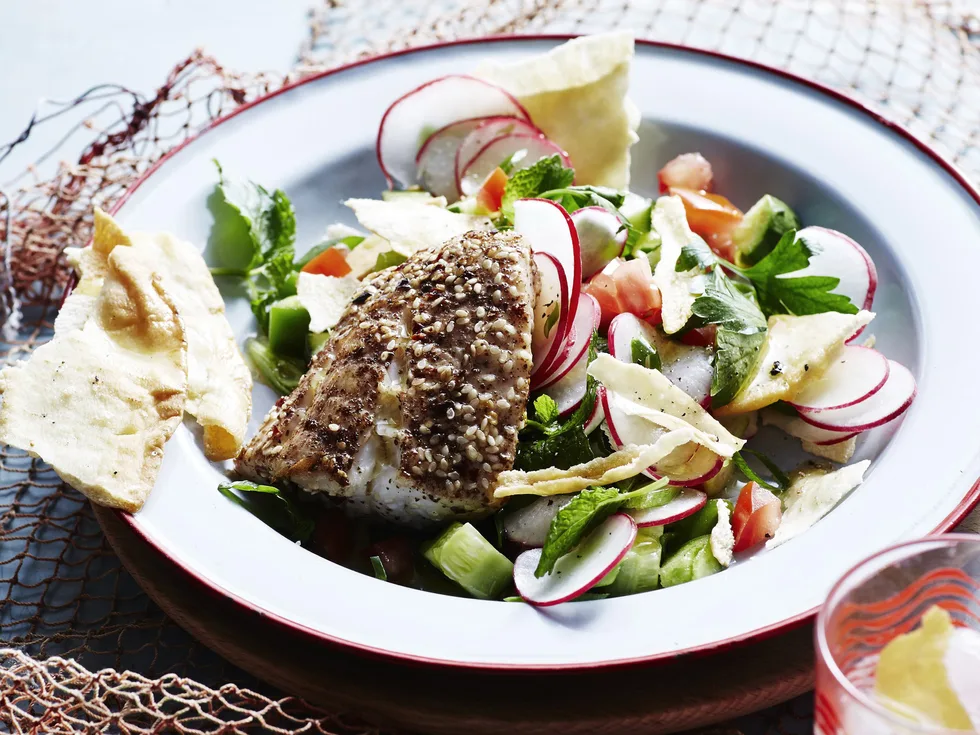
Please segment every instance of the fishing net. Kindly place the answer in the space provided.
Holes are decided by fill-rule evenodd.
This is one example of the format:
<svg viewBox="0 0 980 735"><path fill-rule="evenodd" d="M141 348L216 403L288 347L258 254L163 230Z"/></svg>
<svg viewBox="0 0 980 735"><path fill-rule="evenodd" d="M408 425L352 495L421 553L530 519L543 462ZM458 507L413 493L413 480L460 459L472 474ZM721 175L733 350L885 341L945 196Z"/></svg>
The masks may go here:
<svg viewBox="0 0 980 735"><path fill-rule="evenodd" d="M92 205L108 208L153 162L223 114L295 79L357 58L442 40L494 34L548 32L590 33L613 28L631 28L637 36L714 49L760 61L849 91L930 142L973 177L980 177L980 20L972 0L649 0L371 0L328 0L312 10L310 32L289 75L232 72L201 51L178 63L159 89L150 96L112 84L97 85L69 101L41 107L18 138L0 149L0 312L3 316L0 353L5 360L18 360L47 338L69 272L61 252L90 238ZM109 547L86 500L62 484L49 468L16 449L0 448L0 647L0 705L0 731L51 734L83 732L156 733L373 733L382 731L279 693L221 659L178 627L143 593ZM811 705L806 697L715 732L809 733ZM27 162L21 152L40 128L58 130L59 144Z"/></svg>

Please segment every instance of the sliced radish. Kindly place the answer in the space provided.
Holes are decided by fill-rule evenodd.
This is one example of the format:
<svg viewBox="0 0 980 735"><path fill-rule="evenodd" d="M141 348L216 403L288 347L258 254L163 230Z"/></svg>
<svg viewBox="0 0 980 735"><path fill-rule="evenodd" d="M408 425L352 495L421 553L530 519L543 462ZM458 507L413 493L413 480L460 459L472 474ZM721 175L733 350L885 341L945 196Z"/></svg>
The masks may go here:
<svg viewBox="0 0 980 735"><path fill-rule="evenodd" d="M587 377L588 361L587 356L580 359L572 371L556 383L549 387L545 392L556 402L560 418L566 418L576 409L580 406L586 394L587 388Z"/></svg>
<svg viewBox="0 0 980 735"><path fill-rule="evenodd" d="M802 413L815 415L830 410L852 406L874 395L886 382L890 371L888 359L876 350L861 346L845 346L836 359L820 377L807 383L804 388L790 403Z"/></svg>
<svg viewBox="0 0 980 735"><path fill-rule="evenodd" d="M460 197L455 170L455 159L462 140L471 132L488 119L495 120L500 118L474 118L451 123L429 136L416 155L416 175L423 188L436 196L445 196L449 202L456 202Z"/></svg>
<svg viewBox="0 0 980 735"><path fill-rule="evenodd" d="M540 159L556 155L560 156L565 166L570 166L567 154L559 147L542 135L535 135L524 133L515 133L497 138L488 143L462 170L458 183L459 189L463 194L470 195L476 192L488 175L505 161L509 159L511 173L530 167Z"/></svg>
<svg viewBox="0 0 980 735"><path fill-rule="evenodd" d="M592 296L582 293L580 298L575 320L570 329L566 344L560 356L547 376L536 376L541 378L539 389L545 389L561 380L567 375L583 360L587 358L588 352L594 333L599 327L601 316L601 311L597 301Z"/></svg>
<svg viewBox="0 0 980 735"><path fill-rule="evenodd" d="M833 292L847 296L858 309L871 309L877 285L877 274L875 266L867 252L854 240L837 231L821 227L811 226L798 231L797 237L802 238L815 249L807 268L782 276L787 278L805 276L827 276L839 278L840 282Z"/></svg>
<svg viewBox="0 0 980 735"><path fill-rule="evenodd" d="M611 211L599 206L590 206L574 211L571 216L579 238L582 256L583 279L587 279L601 271L611 262L622 254L628 237L628 232L620 218Z"/></svg>
<svg viewBox="0 0 980 735"><path fill-rule="evenodd" d="M858 432L868 430L886 423L900 416L911 404L916 394L916 383L914 377L909 370L897 362L889 360L889 375L884 385L875 393L861 402L843 408L820 411L819 413L801 414L800 418L807 423L820 428L841 432Z"/></svg>
<svg viewBox="0 0 980 735"><path fill-rule="evenodd" d="M454 173L458 187L466 166L491 142L498 138L515 133L537 136L544 136L543 132L527 120L510 116L500 116L487 118L469 133L461 142L455 153L454 160Z"/></svg>
<svg viewBox="0 0 980 735"><path fill-rule="evenodd" d="M533 257L538 275L538 289L534 312L534 327L532 333L532 376L543 366L550 364L555 358L567 337L568 323L569 284L564 270L556 257L549 253L535 253ZM557 320L553 315L556 308L558 312Z"/></svg>
<svg viewBox="0 0 980 735"><path fill-rule="evenodd" d="M553 255L563 271L568 288L566 319L557 323L549 336L554 332L558 347L547 360L536 361L532 370L532 376L541 371L542 378L547 375L566 340L577 313L581 288L581 259L579 243L574 226L565 210L555 202L543 199L524 199L514 202L514 230L528 240L533 252Z"/></svg>
<svg viewBox="0 0 980 735"><path fill-rule="evenodd" d="M639 339L656 349L661 359L661 371L665 377L703 406L710 405L710 390L713 374L713 364L712 351L707 347L682 344L669 340L654 327L630 313L624 313L615 317L609 325L608 336L610 354L623 362L632 363L632 339Z"/></svg>
<svg viewBox="0 0 980 735"><path fill-rule="evenodd" d="M539 497L529 504L515 511L505 514L503 524L504 533L508 540L525 547L540 547L544 545L550 525L559 510L570 502L574 495Z"/></svg>
<svg viewBox="0 0 980 735"><path fill-rule="evenodd" d="M503 89L486 81L465 75L450 75L428 82L397 99L385 112L379 127L376 150L380 166L389 184L399 183L403 185L414 183L416 172L416 155L428 131L436 131L452 123L477 117L508 116L529 120L530 116L515 98Z"/></svg>
<svg viewBox="0 0 980 735"><path fill-rule="evenodd" d="M804 421L799 415L790 416L774 409L767 409L764 413L764 424L775 426L791 436L803 440L822 445L828 445L844 441L853 436L855 432L847 432L833 431L817 427Z"/></svg>
<svg viewBox="0 0 980 735"><path fill-rule="evenodd" d="M570 552L559 559L551 572L539 578L533 575L542 554L542 549L532 549L519 555L514 566L514 582L519 595L528 603L539 606L548 606L571 600L586 592L610 572L628 553L637 535L637 525L630 516L623 513L616 513L605 520Z"/></svg>
<svg viewBox="0 0 980 735"><path fill-rule="evenodd" d="M601 401L597 399L594 403L592 412L584 427L584 433L588 436L602 424L605 418L602 408Z"/></svg>
<svg viewBox="0 0 980 735"><path fill-rule="evenodd" d="M697 486L714 477L723 467L724 461L708 449L693 442L689 442L674 450L656 465L645 470L644 474L655 479L666 476L672 486ZM605 416L606 426L611 443L617 448L632 445L642 445L656 442L667 431L639 417L628 414L617 406L617 397L600 385L598 395Z"/></svg>
<svg viewBox="0 0 980 735"><path fill-rule="evenodd" d="M704 492L684 487L673 499L661 506L645 509L633 509L626 511L634 520L639 528L643 528L655 526L661 526L681 520L695 513L705 506L708 497Z"/></svg>

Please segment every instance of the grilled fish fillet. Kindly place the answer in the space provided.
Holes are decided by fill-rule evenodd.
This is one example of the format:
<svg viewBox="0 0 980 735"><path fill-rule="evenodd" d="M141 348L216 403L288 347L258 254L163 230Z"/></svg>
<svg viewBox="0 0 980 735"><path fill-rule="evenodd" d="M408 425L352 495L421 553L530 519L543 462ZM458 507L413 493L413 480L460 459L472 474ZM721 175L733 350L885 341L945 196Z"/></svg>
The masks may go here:
<svg viewBox="0 0 980 735"><path fill-rule="evenodd" d="M295 391L276 405L236 461L238 473L255 481L291 483L310 492L322 492L341 500L353 512L376 515L393 522L420 527L452 519L471 519L489 514L499 502L492 497L499 473L512 468L519 429L529 395L535 275L529 245L516 233L468 232L436 248L417 252L401 265L380 273L356 296Z"/></svg>

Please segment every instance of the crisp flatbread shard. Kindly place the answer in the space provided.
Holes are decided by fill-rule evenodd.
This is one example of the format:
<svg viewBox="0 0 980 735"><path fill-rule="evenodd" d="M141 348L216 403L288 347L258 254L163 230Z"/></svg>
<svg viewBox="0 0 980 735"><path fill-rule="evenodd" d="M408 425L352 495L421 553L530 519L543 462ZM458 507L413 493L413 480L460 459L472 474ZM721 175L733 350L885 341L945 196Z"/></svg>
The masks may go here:
<svg viewBox="0 0 980 735"><path fill-rule="evenodd" d="M366 280L295 391L276 405L235 463L239 474L259 482L287 482L309 491L329 494L353 512L371 513L399 523L422 526L456 518L485 517L501 503L492 496L500 473L512 468L529 390L535 274L529 244L516 233L468 232L437 247L416 252L406 262Z"/></svg>
<svg viewBox="0 0 980 735"><path fill-rule="evenodd" d="M151 491L162 460L164 445L179 425L186 399L187 352L182 322L151 266L136 250L123 246L108 253L102 288L93 305L93 315L82 328L57 333L52 341L35 350L29 359L0 371L4 399L0 412L0 441L29 451L49 463L62 478L96 503L134 512L140 509Z"/></svg>
<svg viewBox="0 0 980 735"><path fill-rule="evenodd" d="M102 289L107 267L107 258L121 246L136 250L160 278L163 288L175 305L185 327L188 350L188 392L185 410L196 418L203 429L205 455L214 461L234 458L243 444L251 409L251 374L237 347L233 333L225 315L224 303L202 256L194 246L168 233L125 233L112 217L95 208L95 231L91 248L66 248L68 259L79 275L79 282L62 307L55 324L57 332L81 328L94 312L96 298Z"/></svg>
<svg viewBox="0 0 980 735"><path fill-rule="evenodd" d="M834 312L800 316L788 315L772 315L768 321L768 329L762 355L753 375L730 403L715 411L716 416L725 416L757 410L781 400L791 400L805 385L808 380L819 378L834 360L846 341L874 318L874 313L861 311L853 315Z"/></svg>
<svg viewBox="0 0 980 735"><path fill-rule="evenodd" d="M624 189L628 187L630 171L630 148L638 139L635 131L640 121L639 111L627 97L630 67L634 53L634 39L630 32L617 31L580 37L558 46L547 53L510 63L485 63L476 69L476 75L501 87L513 94L529 113L536 126L568 153L576 173L576 183L607 186Z"/></svg>
<svg viewBox="0 0 980 735"><path fill-rule="evenodd" d="M682 429L664 434L654 444L638 446L627 446L613 453L567 469L549 468L529 472L514 470L502 473L494 497L501 498L516 495L532 495L541 496L562 495L579 491L591 486L609 485L638 475L646 469L660 461L679 448L693 440L695 432L691 429Z"/></svg>

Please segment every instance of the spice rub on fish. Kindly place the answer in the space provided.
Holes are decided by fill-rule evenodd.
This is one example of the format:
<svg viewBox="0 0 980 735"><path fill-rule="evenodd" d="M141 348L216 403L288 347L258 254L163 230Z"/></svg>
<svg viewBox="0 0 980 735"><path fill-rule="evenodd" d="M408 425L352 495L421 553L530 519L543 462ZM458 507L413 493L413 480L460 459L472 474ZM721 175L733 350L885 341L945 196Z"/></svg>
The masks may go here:
<svg viewBox="0 0 980 735"><path fill-rule="evenodd" d="M312 492L323 492L341 500L353 511L375 514L394 522L416 526L488 515L500 503L492 498L499 473L513 467L518 434L529 394L535 277L529 245L516 233L468 232L436 248L417 252L401 265L378 274L353 301L295 391L276 405L235 463L240 475L262 482L288 482Z"/></svg>

